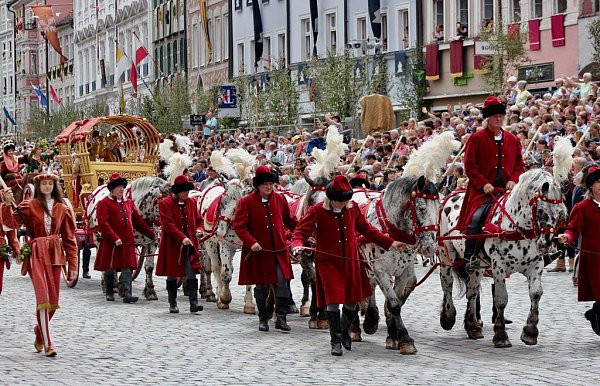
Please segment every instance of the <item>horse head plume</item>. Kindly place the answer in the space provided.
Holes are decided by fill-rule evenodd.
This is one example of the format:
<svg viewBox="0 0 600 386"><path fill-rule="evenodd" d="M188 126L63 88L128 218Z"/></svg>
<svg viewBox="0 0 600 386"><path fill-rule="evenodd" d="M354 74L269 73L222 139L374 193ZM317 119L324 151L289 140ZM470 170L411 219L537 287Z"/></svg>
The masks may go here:
<svg viewBox="0 0 600 386"><path fill-rule="evenodd" d="M187 154L191 154L192 150L193 150L194 146L193 142L190 137L176 134L175 137L175 144L178 149L183 149L183 151Z"/></svg>
<svg viewBox="0 0 600 386"><path fill-rule="evenodd" d="M182 175L186 168L190 167L192 164L192 160L188 154L184 154L178 153L173 153L171 157L167 161L167 165L164 169L164 173L167 178L168 176L168 183L173 184L176 177Z"/></svg>
<svg viewBox="0 0 600 386"><path fill-rule="evenodd" d="M226 153L226 158L232 162L236 171L240 181L245 182L252 172L254 166L256 162L255 156L250 155L246 150L237 148L235 149L231 149Z"/></svg>
<svg viewBox="0 0 600 386"><path fill-rule="evenodd" d="M222 152L218 150L214 150L211 154L210 161L211 161L211 165L217 173L225 175L228 179L235 178L235 170L232 162L224 156Z"/></svg>
<svg viewBox="0 0 600 386"><path fill-rule="evenodd" d="M554 147L553 158L553 175L556 182L560 183L565 180L566 180L573 164L573 156L574 148L570 139L563 137L557 137Z"/></svg>
<svg viewBox="0 0 600 386"><path fill-rule="evenodd" d="M159 147L160 159L163 161L168 162L169 159L173 156L174 152L172 149L173 145L173 141L170 139L165 138L160 144Z"/></svg>
<svg viewBox="0 0 600 386"><path fill-rule="evenodd" d="M432 138L423 144L418 150L414 151L404 168L402 176L423 176L432 182L436 183L442 169L446 166L448 157L451 156L453 151L458 151L461 145L459 141L455 140L453 132L447 131Z"/></svg>
<svg viewBox="0 0 600 386"><path fill-rule="evenodd" d="M316 161L316 165L312 166L309 175L312 180L315 180L320 177L326 179L330 179L336 168L341 162L341 158L349 148L343 141L343 137L334 125L329 126L326 138L326 146L325 150L317 149L316 148L311 152Z"/></svg>

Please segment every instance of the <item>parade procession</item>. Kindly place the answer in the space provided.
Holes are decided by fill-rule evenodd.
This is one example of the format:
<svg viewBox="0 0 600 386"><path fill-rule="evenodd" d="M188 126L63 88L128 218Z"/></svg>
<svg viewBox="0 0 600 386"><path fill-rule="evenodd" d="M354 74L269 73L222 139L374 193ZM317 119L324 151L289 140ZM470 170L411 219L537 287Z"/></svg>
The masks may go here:
<svg viewBox="0 0 600 386"><path fill-rule="evenodd" d="M591 384L600 376L600 307L600 4L596 1L490 1L326 0L70 1L0 0L0 39L3 43L3 117L0 127L0 384L450 384Z"/></svg>

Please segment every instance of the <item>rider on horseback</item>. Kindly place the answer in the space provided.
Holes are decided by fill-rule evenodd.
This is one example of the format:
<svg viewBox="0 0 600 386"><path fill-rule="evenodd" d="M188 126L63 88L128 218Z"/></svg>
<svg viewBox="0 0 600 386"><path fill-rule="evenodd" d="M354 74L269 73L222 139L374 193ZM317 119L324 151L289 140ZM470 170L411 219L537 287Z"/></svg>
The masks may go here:
<svg viewBox="0 0 600 386"><path fill-rule="evenodd" d="M3 146L4 158L0 165L0 174L8 186L14 191L14 187L18 184L21 179L20 168L21 159L17 158L14 153L15 151L15 144L11 139L4 141Z"/></svg>

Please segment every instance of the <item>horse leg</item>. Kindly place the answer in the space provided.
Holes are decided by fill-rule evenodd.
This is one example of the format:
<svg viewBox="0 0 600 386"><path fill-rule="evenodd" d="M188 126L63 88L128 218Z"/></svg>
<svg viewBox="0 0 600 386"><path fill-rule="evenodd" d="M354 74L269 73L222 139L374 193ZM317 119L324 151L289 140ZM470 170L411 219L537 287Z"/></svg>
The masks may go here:
<svg viewBox="0 0 600 386"><path fill-rule="evenodd" d="M215 277L217 288L216 302L219 309L222 309L223 304L221 301L221 293L223 286L222 278L223 276L221 272L221 257L219 253L224 249L215 244L215 249L217 253L211 256L211 263L213 276Z"/></svg>
<svg viewBox="0 0 600 386"><path fill-rule="evenodd" d="M395 292L399 302L398 312L392 313L395 322L398 339L398 349L402 355L413 355L417 353L417 350L414 343L414 340L410 337L401 317L401 309L416 284L416 277L413 271L412 275L406 273L406 271L401 275L396 277L395 288ZM414 267L411 266L409 269Z"/></svg>
<svg viewBox="0 0 600 386"><path fill-rule="evenodd" d="M389 310L387 304L387 300L384 305L384 312L386 320L387 331L387 335L386 339L385 344L386 349L393 350L398 350L398 335L395 322L392 315ZM363 328L365 323L363 321Z"/></svg>
<svg viewBox="0 0 600 386"><path fill-rule="evenodd" d="M452 296L453 288L453 283L452 268L441 264L440 269L440 281L443 292L443 300L440 315L440 324L444 330L451 330L455 324L456 320L456 309L454 305Z"/></svg>
<svg viewBox="0 0 600 386"><path fill-rule="evenodd" d="M301 302L300 312L300 316L310 316L310 306L311 304L309 300L310 293L309 288L310 290L310 281L306 272L305 273L304 266L301 275L301 280L303 287L303 296Z"/></svg>
<svg viewBox="0 0 600 386"><path fill-rule="evenodd" d="M200 258L203 270L200 273L199 293L201 299L205 299L206 297L207 276L206 274L207 268L210 272L209 266L210 262L206 257L206 253L202 251L200 251Z"/></svg>
<svg viewBox="0 0 600 386"><path fill-rule="evenodd" d="M356 317L352 321L349 327L350 333L350 335L352 342L361 342L362 340L362 332L360 326L360 319L358 314L356 314ZM359 305L362 311L363 307L362 301Z"/></svg>
<svg viewBox="0 0 600 386"><path fill-rule="evenodd" d="M493 299L493 303L498 313L494 325L494 333L493 342L496 348L512 347L505 328L504 311L508 301L508 297L505 280L505 269L501 273L494 270L495 290L495 295ZM537 308L536 313L537 315Z"/></svg>
<svg viewBox="0 0 600 386"><path fill-rule="evenodd" d="M537 344L538 330L537 326L539 319L539 302L543 293L541 281L541 277L543 269L543 263L541 262L534 266L530 266L526 275L529 282L529 293L531 306L526 325L523 328L521 336L521 340L528 345L533 345Z"/></svg>
<svg viewBox="0 0 600 386"><path fill-rule="evenodd" d="M218 297L217 304L218 308L223 309L228 309L232 299L231 292L229 286L232 278L233 266L233 256L235 252L235 249L229 246L222 246L220 247L221 257L221 263L219 275Z"/></svg>
<svg viewBox="0 0 600 386"><path fill-rule="evenodd" d="M385 305L387 309L386 318L386 322L388 329L388 335L386 338L386 347L390 344L396 344L400 331L398 330L403 324L398 322L398 318L400 317L401 307L401 302L392 283L392 277L387 271L377 266L374 267L376 280L384 295L386 300ZM388 318L388 312L390 316Z"/></svg>
<svg viewBox="0 0 600 386"><path fill-rule="evenodd" d="M318 329L321 322L322 324L321 317L323 314L322 309L317 308L316 293L316 284L315 280L310 281L311 293L311 300L309 303L309 311L310 317L308 325L310 329ZM327 320L324 321L327 322Z"/></svg>
<svg viewBox="0 0 600 386"><path fill-rule="evenodd" d="M483 338L483 330L477 318L477 301L480 291L480 284L481 272L478 270L468 273L468 278L466 282L466 289L467 307L464 319L464 327L470 339L479 339Z"/></svg>
<svg viewBox="0 0 600 386"><path fill-rule="evenodd" d="M153 280L154 260L154 256L147 256L150 252L150 248L145 245L142 249L142 253L146 255L145 260L146 282L143 292L144 295L147 300L158 300L156 292L154 288Z"/></svg>
<svg viewBox="0 0 600 386"><path fill-rule="evenodd" d="M244 308L243 312L247 314L253 314L253 316L256 312L256 308L253 301L253 296L252 287L251 285L247 285L244 297Z"/></svg>
<svg viewBox="0 0 600 386"><path fill-rule="evenodd" d="M364 332L370 335L374 334L378 330L379 318L380 320L379 314L379 310L376 303L376 298L374 294L375 286L373 286L373 294L368 298L368 302L363 322L363 326Z"/></svg>
<svg viewBox="0 0 600 386"><path fill-rule="evenodd" d="M204 272L206 276L206 286L204 296L207 302L216 302L216 296L213 290L211 278L211 274L213 273L213 267L217 267L218 253L218 245L210 239L204 242L205 249L206 247L204 262L203 261Z"/></svg>

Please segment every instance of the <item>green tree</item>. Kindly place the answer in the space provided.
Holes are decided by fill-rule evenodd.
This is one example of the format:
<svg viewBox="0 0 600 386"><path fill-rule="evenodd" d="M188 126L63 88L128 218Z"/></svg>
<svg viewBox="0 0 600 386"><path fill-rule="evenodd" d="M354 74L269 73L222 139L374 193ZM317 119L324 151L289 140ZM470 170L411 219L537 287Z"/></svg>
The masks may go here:
<svg viewBox="0 0 600 386"><path fill-rule="evenodd" d="M501 19L496 20L493 28L484 28L481 33L481 40L488 43L493 54L489 59L485 61L482 75L487 85L488 89L491 93L497 93L501 91L506 82L507 77L518 72L520 66L530 61L526 51L525 46L527 39L527 35L522 33L516 33L507 31Z"/></svg>
<svg viewBox="0 0 600 386"><path fill-rule="evenodd" d="M199 86L194 95L196 111L204 114L210 111L216 115L218 112L218 99L220 87L218 86L214 86L207 90L205 90Z"/></svg>
<svg viewBox="0 0 600 386"><path fill-rule="evenodd" d="M596 18L588 24L588 29L589 35L591 42L593 52L592 56L592 60L595 64L594 71L596 74L600 74L600 18Z"/></svg>
<svg viewBox="0 0 600 386"><path fill-rule="evenodd" d="M259 126L260 120L260 115L263 110L264 102L265 98L263 93L258 92L258 86L251 80L253 79L257 80L256 76L255 78L241 75L233 79L233 83L235 84L236 88L238 104L240 108L240 119L246 122L248 126Z"/></svg>
<svg viewBox="0 0 600 386"><path fill-rule="evenodd" d="M423 50L422 47L417 47L408 52L406 65L398 79L395 83L397 99L400 101L400 106L402 110L400 118L404 120L414 117L419 120L425 118L421 108L429 106L424 99L428 92L427 84L425 79L424 64Z"/></svg>
<svg viewBox="0 0 600 386"><path fill-rule="evenodd" d="M160 87L156 87L154 91L154 100L147 104L152 107L152 112L149 119L160 133L180 133L185 130L182 119L191 113L191 106L189 98L188 87L187 81L183 75L177 74L170 83ZM150 109L145 108L143 113L149 113Z"/></svg>
<svg viewBox="0 0 600 386"><path fill-rule="evenodd" d="M298 118L299 108L298 102L299 98L299 92L292 77L289 69L285 67L285 59L281 59L278 63L274 65L273 69L270 73L267 90L264 96L264 114L267 124L276 126L285 125L291 125L296 123Z"/></svg>

